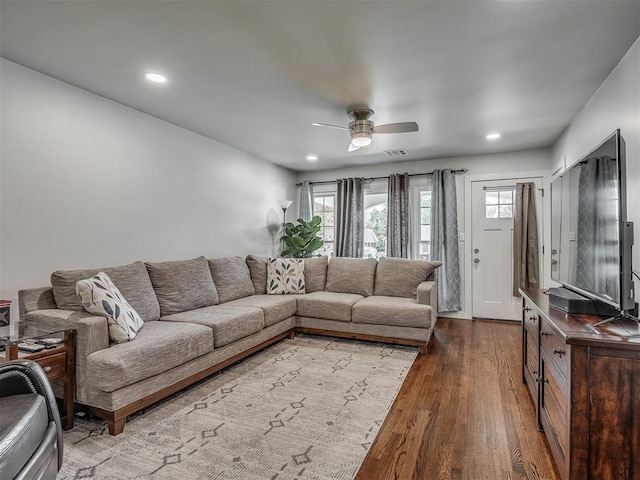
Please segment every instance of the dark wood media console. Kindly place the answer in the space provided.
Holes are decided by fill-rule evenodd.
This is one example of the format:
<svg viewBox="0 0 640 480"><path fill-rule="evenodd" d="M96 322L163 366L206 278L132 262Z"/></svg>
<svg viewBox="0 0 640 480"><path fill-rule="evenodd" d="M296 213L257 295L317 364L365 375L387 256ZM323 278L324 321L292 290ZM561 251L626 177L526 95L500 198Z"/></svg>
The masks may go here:
<svg viewBox="0 0 640 480"><path fill-rule="evenodd" d="M545 434L562 480L640 480L640 337L632 337L616 324L598 327L599 335L588 328L600 321L600 317L589 315L570 315L549 306L548 296L536 289L519 290L523 297L522 342L523 381L527 385L536 406L539 427ZM628 330L633 333L640 328L633 325Z"/></svg>

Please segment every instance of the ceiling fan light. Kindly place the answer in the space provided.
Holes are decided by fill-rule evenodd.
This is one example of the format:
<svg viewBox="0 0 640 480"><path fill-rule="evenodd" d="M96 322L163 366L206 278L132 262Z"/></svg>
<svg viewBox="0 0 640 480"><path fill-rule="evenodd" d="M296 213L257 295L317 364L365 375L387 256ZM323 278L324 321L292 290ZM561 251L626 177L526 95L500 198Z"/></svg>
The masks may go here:
<svg viewBox="0 0 640 480"><path fill-rule="evenodd" d="M352 136L352 144L358 147L364 147L370 145L372 140L370 134L369 134L365 132L355 132Z"/></svg>

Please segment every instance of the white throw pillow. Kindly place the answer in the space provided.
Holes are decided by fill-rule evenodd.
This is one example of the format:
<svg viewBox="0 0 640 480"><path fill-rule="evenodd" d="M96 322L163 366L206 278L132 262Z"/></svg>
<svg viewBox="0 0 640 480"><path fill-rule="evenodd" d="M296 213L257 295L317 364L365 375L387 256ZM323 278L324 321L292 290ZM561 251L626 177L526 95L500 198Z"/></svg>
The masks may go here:
<svg viewBox="0 0 640 480"><path fill-rule="evenodd" d="M271 258L267 260L267 283L266 294L300 294L305 293L304 259L278 258Z"/></svg>
<svg viewBox="0 0 640 480"><path fill-rule="evenodd" d="M110 339L116 343L123 343L134 339L138 331L143 327L144 323L140 316L125 299L106 273L100 272L89 279L81 280L76 283L76 291L85 310L96 315L105 316L108 321L108 328Z"/></svg>

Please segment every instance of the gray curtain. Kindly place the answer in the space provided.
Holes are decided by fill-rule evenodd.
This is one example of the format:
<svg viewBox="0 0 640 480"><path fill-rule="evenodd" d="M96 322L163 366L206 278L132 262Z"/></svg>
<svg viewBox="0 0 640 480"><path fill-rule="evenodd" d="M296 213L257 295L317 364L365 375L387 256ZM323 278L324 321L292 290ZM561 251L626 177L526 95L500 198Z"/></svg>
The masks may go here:
<svg viewBox="0 0 640 480"><path fill-rule="evenodd" d="M457 214L457 199L455 175L450 168L442 170L434 170L432 177L432 196L430 260L439 261L443 263L438 272L438 312L452 312L461 310L460 293L460 279Z"/></svg>
<svg viewBox="0 0 640 480"><path fill-rule="evenodd" d="M535 194L536 190L535 182L516 183L516 189L513 244L513 296L520 296L518 288L539 288L539 246Z"/></svg>
<svg viewBox="0 0 640 480"><path fill-rule="evenodd" d="M364 178L346 178L337 180L337 196L335 216L335 255L339 257L362 257L364 252Z"/></svg>
<svg viewBox="0 0 640 480"><path fill-rule="evenodd" d="M300 196L300 217L305 221L310 221L313 216L313 187L309 181L304 181L301 187Z"/></svg>
<svg viewBox="0 0 640 480"><path fill-rule="evenodd" d="M394 257L409 258L409 253L410 247L409 240L410 236L409 231L409 175L406 173L402 174L393 174L389 176L388 185L387 237L387 256Z"/></svg>
<svg viewBox="0 0 640 480"><path fill-rule="evenodd" d="M619 256L617 210L617 165L615 159L606 156L599 158L592 158L583 162L580 170L578 204L578 228L576 246L577 250L576 269L576 286L586 291L604 293L613 299L619 298Z"/></svg>

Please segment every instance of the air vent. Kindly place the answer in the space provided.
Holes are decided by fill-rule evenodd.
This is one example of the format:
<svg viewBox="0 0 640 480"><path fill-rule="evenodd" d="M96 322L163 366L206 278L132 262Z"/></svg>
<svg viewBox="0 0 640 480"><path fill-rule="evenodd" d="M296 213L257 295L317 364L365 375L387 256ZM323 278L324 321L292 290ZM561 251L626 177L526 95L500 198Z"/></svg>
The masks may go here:
<svg viewBox="0 0 640 480"><path fill-rule="evenodd" d="M407 155L407 151L402 149L397 149L399 150L388 150L384 151L384 152L387 157L392 157L403 156Z"/></svg>

